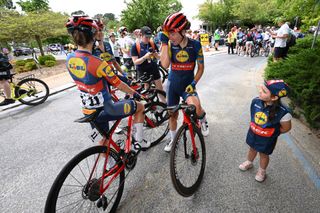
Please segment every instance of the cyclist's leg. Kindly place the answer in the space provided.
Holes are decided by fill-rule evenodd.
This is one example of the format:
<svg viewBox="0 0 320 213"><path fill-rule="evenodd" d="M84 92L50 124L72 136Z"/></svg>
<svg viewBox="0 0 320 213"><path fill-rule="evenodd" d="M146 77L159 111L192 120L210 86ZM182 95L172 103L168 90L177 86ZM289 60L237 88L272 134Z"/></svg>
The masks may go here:
<svg viewBox="0 0 320 213"><path fill-rule="evenodd" d="M10 85L8 80L4 79L0 79L0 87L3 88L4 92L5 98L10 99L11 97L11 90Z"/></svg>
<svg viewBox="0 0 320 213"><path fill-rule="evenodd" d="M196 108L196 113L201 123L201 129L203 136L208 136L209 132L209 128L208 123L206 118L206 114L204 110L201 106L200 100L197 93L195 91L193 94L189 94L185 92L183 95L184 100L186 100L187 104L191 104L195 106Z"/></svg>
<svg viewBox="0 0 320 213"><path fill-rule="evenodd" d="M179 112L174 112L176 113L169 112L170 116L169 121L169 125L170 139L164 149L166 152L170 152L172 147L173 141L177 132L177 123ZM179 104L180 100L180 95L176 92L176 88L174 84L171 80L168 80L167 87L167 105L170 106L175 106Z"/></svg>

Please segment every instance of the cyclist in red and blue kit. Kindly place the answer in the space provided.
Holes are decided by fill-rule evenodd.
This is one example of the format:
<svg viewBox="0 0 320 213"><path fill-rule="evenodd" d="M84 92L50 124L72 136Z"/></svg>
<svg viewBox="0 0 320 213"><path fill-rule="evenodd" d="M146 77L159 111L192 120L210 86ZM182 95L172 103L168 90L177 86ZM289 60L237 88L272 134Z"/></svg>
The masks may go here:
<svg viewBox="0 0 320 213"><path fill-rule="evenodd" d="M167 91L167 102L168 106L178 105L181 97L189 104L195 105L197 114L201 122L201 126L202 134L206 137L209 133L209 129L207 121L205 117L205 112L201 106L200 101L195 86L199 81L204 71L204 61L202 49L200 42L189 38L186 36L186 32L190 27L190 23L183 13L178 12L168 16L162 25L163 31L158 35L162 43L161 48L161 57L160 55L161 64L167 69L170 65L170 70L168 78ZM169 122L171 139L165 147L165 151L169 152L171 150L172 142L176 134L178 114L178 112L171 115ZM197 73L193 72L197 62Z"/></svg>
<svg viewBox="0 0 320 213"><path fill-rule="evenodd" d="M111 85L126 93L133 95L136 99L140 99L142 97L129 87L117 77L108 63L101 59L92 55L92 51L96 35L99 28L94 20L86 16L75 16L68 19L66 26L68 31L72 36L78 48L75 52L68 55L66 63L68 71L75 82L80 91L80 95L82 102L82 106L84 114L89 114L93 112L98 108L103 108L95 121L98 126L105 131L109 129L108 121L115 120L126 117L130 115L134 115L134 126L136 130L135 138L142 148L147 148L150 146L150 142L146 142L143 138L144 105L134 100L127 100L119 101L114 103L109 92L108 86Z"/></svg>

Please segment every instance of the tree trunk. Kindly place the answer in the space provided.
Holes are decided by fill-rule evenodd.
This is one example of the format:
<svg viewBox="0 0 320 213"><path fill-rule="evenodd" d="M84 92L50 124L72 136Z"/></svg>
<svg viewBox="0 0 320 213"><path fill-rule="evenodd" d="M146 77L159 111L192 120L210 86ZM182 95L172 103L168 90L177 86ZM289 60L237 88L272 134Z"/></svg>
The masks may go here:
<svg viewBox="0 0 320 213"><path fill-rule="evenodd" d="M35 35L35 38L40 50L42 56L44 56L44 52L42 47L42 43L39 35Z"/></svg>

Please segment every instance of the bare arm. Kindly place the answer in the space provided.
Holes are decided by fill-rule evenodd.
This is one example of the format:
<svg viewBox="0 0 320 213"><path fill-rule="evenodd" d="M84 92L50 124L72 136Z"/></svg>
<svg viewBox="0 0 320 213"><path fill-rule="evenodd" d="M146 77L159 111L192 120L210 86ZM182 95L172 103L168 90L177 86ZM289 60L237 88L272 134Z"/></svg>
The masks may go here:
<svg viewBox="0 0 320 213"><path fill-rule="evenodd" d="M136 65L138 65L142 64L145 60L149 59L151 54L148 52L148 53L143 56L144 57L138 58L138 56L132 56L133 63Z"/></svg>
<svg viewBox="0 0 320 213"><path fill-rule="evenodd" d="M280 131L281 135L283 133L285 133L291 130L291 125L292 127L291 122L291 120L283 122L280 122Z"/></svg>
<svg viewBox="0 0 320 213"><path fill-rule="evenodd" d="M168 45L164 44L162 44L160 50L161 48L160 54L160 58L161 64L165 69L169 68L170 62L169 52L169 48Z"/></svg>
<svg viewBox="0 0 320 213"><path fill-rule="evenodd" d="M136 91L130 88L128 85L121 81L121 82L117 87L118 89L125 93L127 93L133 95L135 92L136 94Z"/></svg>

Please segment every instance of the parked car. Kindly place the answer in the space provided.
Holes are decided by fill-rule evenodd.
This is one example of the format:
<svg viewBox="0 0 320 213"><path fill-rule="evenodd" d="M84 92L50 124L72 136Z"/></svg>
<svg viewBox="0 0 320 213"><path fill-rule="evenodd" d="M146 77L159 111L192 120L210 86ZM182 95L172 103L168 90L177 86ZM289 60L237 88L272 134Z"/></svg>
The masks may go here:
<svg viewBox="0 0 320 213"><path fill-rule="evenodd" d="M60 51L60 47L61 49L60 44L49 44L48 47L50 51Z"/></svg>
<svg viewBox="0 0 320 213"><path fill-rule="evenodd" d="M28 55L32 53L32 49L24 47L16 47L18 48L14 48L13 52L14 56Z"/></svg>

